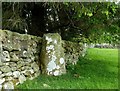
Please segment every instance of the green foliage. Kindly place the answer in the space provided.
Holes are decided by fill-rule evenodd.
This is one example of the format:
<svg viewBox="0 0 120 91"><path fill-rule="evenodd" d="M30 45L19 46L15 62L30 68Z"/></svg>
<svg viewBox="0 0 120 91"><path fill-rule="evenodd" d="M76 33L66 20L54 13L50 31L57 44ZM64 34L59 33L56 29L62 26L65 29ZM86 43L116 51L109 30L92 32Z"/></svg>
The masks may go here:
<svg viewBox="0 0 120 91"><path fill-rule="evenodd" d="M82 35L82 43L84 39L85 40L84 42L100 41L98 42L100 42L112 39L115 36L111 36L112 35L114 35L120 33L120 8L119 4L115 4L114 2L58 2L60 3L52 2L46 2L42 3L34 2L36 3L31 2L27 3L12 2L6 3L4 1L3 6L3 29L7 29L19 31L24 31L26 27L26 30L27 28L29 34L33 34L42 36L45 33L52 32L56 32L60 33L63 39L67 40L71 40L71 41L75 40L76 41L80 41L81 33ZM109 33L110 33L110 38L105 39L107 38L102 37L104 32ZM113 42L116 42L114 41L110 40Z"/></svg>
<svg viewBox="0 0 120 91"><path fill-rule="evenodd" d="M6 29L20 31L24 32L24 29L27 28L27 24L25 20L22 16L22 14L25 4L24 3L14 2L13 3L11 2L9 3L6 2L2 3L2 5L3 9L2 7L3 11L2 9L3 13L2 11L3 16L2 14L3 18L2 16L2 21L3 25L2 23L3 27L2 25L3 29Z"/></svg>

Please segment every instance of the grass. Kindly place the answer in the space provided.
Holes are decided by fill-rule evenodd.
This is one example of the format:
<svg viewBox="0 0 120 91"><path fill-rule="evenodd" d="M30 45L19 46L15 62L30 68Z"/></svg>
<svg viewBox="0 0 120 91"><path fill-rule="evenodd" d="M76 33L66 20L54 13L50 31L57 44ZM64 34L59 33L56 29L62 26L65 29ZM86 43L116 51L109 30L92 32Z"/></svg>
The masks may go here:
<svg viewBox="0 0 120 91"><path fill-rule="evenodd" d="M95 48L91 49L88 49L87 54L84 58L80 58L77 65L74 66L70 65L66 68L68 68L67 74L56 77L51 76L41 75L33 80L31 81L29 80L27 81L23 84L17 86L16 88L21 89L118 89L118 50L116 49L100 49Z"/></svg>

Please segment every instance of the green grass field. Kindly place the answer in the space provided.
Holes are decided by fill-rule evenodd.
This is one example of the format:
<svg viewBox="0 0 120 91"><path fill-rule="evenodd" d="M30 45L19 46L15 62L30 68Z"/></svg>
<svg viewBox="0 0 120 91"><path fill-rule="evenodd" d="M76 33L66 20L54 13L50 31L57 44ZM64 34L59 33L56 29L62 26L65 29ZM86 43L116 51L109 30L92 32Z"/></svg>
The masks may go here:
<svg viewBox="0 0 120 91"><path fill-rule="evenodd" d="M41 75L33 80L27 81L23 84L17 86L17 88L22 89L118 89L118 50L116 49L99 49L95 48L93 49L88 49L87 54L84 58L80 58L77 65L73 66L69 66L67 67L68 69L67 74L60 76L56 77L50 76Z"/></svg>

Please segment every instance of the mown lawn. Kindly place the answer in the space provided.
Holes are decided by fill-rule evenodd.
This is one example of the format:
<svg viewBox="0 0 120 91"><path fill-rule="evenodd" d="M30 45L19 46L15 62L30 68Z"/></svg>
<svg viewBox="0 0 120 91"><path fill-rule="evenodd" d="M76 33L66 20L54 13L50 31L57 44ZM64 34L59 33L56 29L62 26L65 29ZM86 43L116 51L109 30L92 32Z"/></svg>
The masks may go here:
<svg viewBox="0 0 120 91"><path fill-rule="evenodd" d="M31 81L27 81L23 84L17 86L16 88L21 89L118 89L118 50L116 49L100 49L94 48L92 49L88 49L87 54L84 58L80 58L77 65L74 66L74 67L70 65L70 66L66 67L68 68L67 74L60 76L56 77L41 75L35 79Z"/></svg>

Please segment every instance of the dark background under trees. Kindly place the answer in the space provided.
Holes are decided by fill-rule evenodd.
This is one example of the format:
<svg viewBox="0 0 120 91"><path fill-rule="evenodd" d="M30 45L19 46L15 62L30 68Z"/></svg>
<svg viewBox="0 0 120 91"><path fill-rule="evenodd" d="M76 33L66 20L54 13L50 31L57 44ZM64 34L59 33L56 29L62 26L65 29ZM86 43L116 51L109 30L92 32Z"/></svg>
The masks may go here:
<svg viewBox="0 0 120 91"><path fill-rule="evenodd" d="M44 33L59 33L62 37L62 39L76 42L89 43L93 42L96 43L105 43L103 42L112 43L118 43L120 39L119 34L120 36L120 4L116 4L113 2L55 2L57 3L51 2L6 2L2 2L2 28L5 29L12 31L17 32L24 34L25 32L25 28L28 32L26 33L29 34L42 37Z"/></svg>

